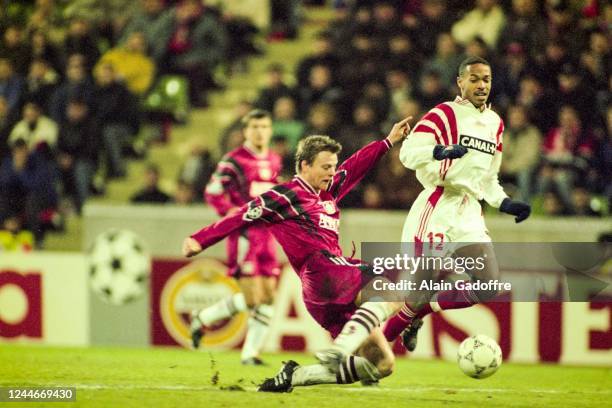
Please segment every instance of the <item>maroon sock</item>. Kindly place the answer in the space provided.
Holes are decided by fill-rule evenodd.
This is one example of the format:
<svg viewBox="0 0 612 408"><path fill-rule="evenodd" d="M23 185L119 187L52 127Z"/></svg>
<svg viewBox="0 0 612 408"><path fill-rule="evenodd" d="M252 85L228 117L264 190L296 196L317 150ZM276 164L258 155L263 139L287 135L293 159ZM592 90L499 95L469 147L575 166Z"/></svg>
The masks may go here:
<svg viewBox="0 0 612 408"><path fill-rule="evenodd" d="M389 319L383 331L383 332L388 342L394 341L399 335L412 321L416 314L406 303L402 308L396 315Z"/></svg>

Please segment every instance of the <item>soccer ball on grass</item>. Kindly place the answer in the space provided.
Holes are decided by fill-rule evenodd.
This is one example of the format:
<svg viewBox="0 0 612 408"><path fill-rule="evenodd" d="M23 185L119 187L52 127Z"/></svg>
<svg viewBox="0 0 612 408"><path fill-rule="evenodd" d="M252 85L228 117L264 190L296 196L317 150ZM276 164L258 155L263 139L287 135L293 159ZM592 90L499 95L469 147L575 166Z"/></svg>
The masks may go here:
<svg viewBox="0 0 612 408"><path fill-rule="evenodd" d="M458 350L457 357L459 368L467 375L473 378L480 379L487 378L496 372L499 368L502 362L502 354L501 349L495 340L485 335L480 334L466 338L460 345Z"/></svg>

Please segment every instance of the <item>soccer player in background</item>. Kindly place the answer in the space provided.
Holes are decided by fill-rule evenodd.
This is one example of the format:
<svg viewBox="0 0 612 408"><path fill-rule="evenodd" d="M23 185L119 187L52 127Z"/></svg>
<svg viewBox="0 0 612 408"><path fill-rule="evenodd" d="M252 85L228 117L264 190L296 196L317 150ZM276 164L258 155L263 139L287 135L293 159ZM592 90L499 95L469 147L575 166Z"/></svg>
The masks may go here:
<svg viewBox="0 0 612 408"><path fill-rule="evenodd" d="M390 302L360 301L360 291L374 276L370 268L359 260L343 256L338 237L340 211L337 204L365 175L392 146L404 138L410 129L407 118L395 124L386 138L369 144L358 151L337 167L340 144L327 136L310 136L300 141L296 154L296 175L291 181L275 186L219 221L202 229L184 240L183 249L184 256L193 256L236 231L266 225L283 248L290 263L300 278L305 306L314 319L335 338L333 348L317 355L322 364L300 366L294 361L287 362L275 377L267 379L260 385L259 390L269 392L288 392L295 386L329 383L376 382L392 372L394 361L393 352L384 337L379 325L399 309L404 302Z"/></svg>
<svg viewBox="0 0 612 408"><path fill-rule="evenodd" d="M242 365L259 365L264 364L259 355L268 331L268 326L273 314L273 299L280 268L276 256L276 245L273 237L262 224L246 229L238 229L229 234L227 242L228 275L236 279L242 291L207 308L192 312L191 331L193 347L198 348L207 327L221 320L229 318L240 312L249 310L251 315L248 321L248 329L241 353ZM261 110L252 110L242 118L243 133L245 138L244 145L229 152L221 159L205 190L205 199L216 211L221 216L232 214L245 204L277 184L282 165L282 158L269 149L272 132L272 119L269 112Z"/></svg>
<svg viewBox="0 0 612 408"><path fill-rule="evenodd" d="M403 228L402 242L415 242L415 256L422 254L423 246L453 243L456 255L460 257L485 257L485 268L481 270L475 269L469 272L472 281L496 279L498 268L479 201L484 199L489 205L504 213L514 215L517 223L524 221L530 214L530 206L526 203L510 200L497 180L502 158L502 136L504 128L503 120L486 104L491 90L492 73L490 64L480 57L468 57L459 66L457 83L461 93L454 101L442 103L429 111L416 125L401 147L400 159L407 168L414 170L424 189L411 207ZM497 294L493 291L452 290L428 294L424 301L407 302L397 315L390 319L384 330L387 340L392 341L401 333L404 346L411 352L416 346L416 336L425 315L443 310L465 308L490 299Z"/></svg>

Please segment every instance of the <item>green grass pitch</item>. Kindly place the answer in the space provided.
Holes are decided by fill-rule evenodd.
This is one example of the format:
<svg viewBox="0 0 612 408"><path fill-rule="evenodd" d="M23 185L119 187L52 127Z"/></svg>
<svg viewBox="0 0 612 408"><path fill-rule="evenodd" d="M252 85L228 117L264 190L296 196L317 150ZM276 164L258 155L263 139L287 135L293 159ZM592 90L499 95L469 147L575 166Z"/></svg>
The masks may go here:
<svg viewBox="0 0 612 408"><path fill-rule="evenodd" d="M314 358L307 354L289 354L265 355L268 367L242 367L237 352L200 352L171 348L59 348L2 344L0 348L0 386L75 386L77 390L77 403L52 403L51 407L73 406L96 407L308 407L442 407L454 406L535 407L594 407L609 406L612 396L612 368L588 368L535 365L504 364L494 376L483 380L475 380L462 375L455 363L439 361L417 361L404 358L399 359L395 373L376 387L363 387L359 385L328 385L296 388L291 394L275 394L257 393L255 384L265 377L275 374L283 360L294 359L302 364L314 363ZM49 406L49 403L10 403L3 406Z"/></svg>

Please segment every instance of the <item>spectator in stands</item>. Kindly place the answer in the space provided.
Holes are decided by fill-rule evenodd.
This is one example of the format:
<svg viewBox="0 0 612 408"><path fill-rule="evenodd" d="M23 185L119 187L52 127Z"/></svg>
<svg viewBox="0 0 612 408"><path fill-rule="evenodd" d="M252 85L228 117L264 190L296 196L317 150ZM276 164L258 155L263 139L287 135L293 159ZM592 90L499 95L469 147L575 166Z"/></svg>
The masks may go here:
<svg viewBox="0 0 612 408"><path fill-rule="evenodd" d="M348 93L357 93L362 84L376 78L380 73L382 66L379 62L384 54L375 44L370 35L370 28L360 28L350 39L350 45L340 45L338 50L345 50L341 58L342 64L340 64L337 75L338 81Z"/></svg>
<svg viewBox="0 0 612 408"><path fill-rule="evenodd" d="M145 36L145 43L150 47L160 39L159 34L160 22L165 11L164 0L139 0L140 6L135 14L132 15L123 30L119 42L124 43L133 32L142 32Z"/></svg>
<svg viewBox="0 0 612 408"><path fill-rule="evenodd" d="M384 199L383 194L379 186L372 183L364 185L363 190L362 207L368 209L374 209L383 208L384 204Z"/></svg>
<svg viewBox="0 0 612 408"><path fill-rule="evenodd" d="M424 64L424 71L435 71L439 73L442 86L448 91L456 89L456 84L457 70L462 59L455 42L452 36L448 32L444 32L438 35L436 43L436 53Z"/></svg>
<svg viewBox="0 0 612 408"><path fill-rule="evenodd" d="M198 144L194 144L191 148L190 154L181 167L179 174L179 180L189 184L191 188L195 191L198 196L202 193L211 176L215 169L216 164L209 150Z"/></svg>
<svg viewBox="0 0 612 408"><path fill-rule="evenodd" d="M177 183L177 187L174 195L171 201L175 204L183 206L187 206L193 204L195 201L195 194L193 186L189 183L183 180L179 180Z"/></svg>
<svg viewBox="0 0 612 408"><path fill-rule="evenodd" d="M332 40L332 35L328 32L324 31L316 34L313 42L312 43L312 53L301 59L297 66L295 73L298 87L303 87L308 85L310 72L313 66L318 65L325 65L330 67L333 73L338 69L340 61L334 50L334 46Z"/></svg>
<svg viewBox="0 0 612 408"><path fill-rule="evenodd" d="M334 106L328 103L316 103L308 112L305 135L327 135L333 138L338 137L338 125L336 112Z"/></svg>
<svg viewBox="0 0 612 408"><path fill-rule="evenodd" d="M419 82L419 86L415 92L415 97L422 105L426 109L430 109L434 107L438 104L449 99L449 93L443 86L440 74L434 70L424 71Z"/></svg>
<svg viewBox="0 0 612 408"><path fill-rule="evenodd" d="M266 86L260 90L255 105L257 108L272 112L272 111L277 100L284 97L293 97L293 90L288 86L284 80L284 68L282 64L270 64L267 68Z"/></svg>
<svg viewBox="0 0 612 408"><path fill-rule="evenodd" d="M0 252L7 251L15 251L30 252L34 247L34 237L31 231L23 229L21 220L17 216L12 216L5 219L0 229Z"/></svg>
<svg viewBox="0 0 612 408"><path fill-rule="evenodd" d="M34 233L37 248L41 246L44 238L44 217L52 213L57 207L58 196L56 191L57 175L53 162L40 150L29 151L27 142L22 139L17 139L11 143L11 156L5 158L0 165L0 219L4 220L11 217L17 217L23 219L23 224L26 228Z"/></svg>
<svg viewBox="0 0 612 408"><path fill-rule="evenodd" d="M544 194L542 202L542 207L543 215L550 216L557 216L568 215L570 214L566 208L565 209L559 197L554 191L549 191Z"/></svg>
<svg viewBox="0 0 612 408"><path fill-rule="evenodd" d="M610 47L607 34L603 31L596 30L590 34L589 44L589 48L582 52L580 58L580 66L585 77L585 81L593 86L597 90L599 95L597 99L599 107L604 107L603 102L605 98L604 93L608 93L607 88L610 75L612 72L612 56L610 52Z"/></svg>
<svg viewBox="0 0 612 408"><path fill-rule="evenodd" d="M289 152L294 153L298 142L304 135L305 129L305 124L297 118L296 105L295 101L293 98L286 96L276 100L273 111L273 137L284 137L287 143Z"/></svg>
<svg viewBox="0 0 612 408"><path fill-rule="evenodd" d="M137 134L140 124L140 113L136 99L125 86L116 80L116 75L112 65L108 64L101 64L94 73L96 83L93 94L93 100L95 100L95 126L100 130L104 147L108 162L108 171L107 175L109 178L124 177L126 172L123 154L123 147L132 143L133 136Z"/></svg>
<svg viewBox="0 0 612 408"><path fill-rule="evenodd" d="M507 108L510 103L515 99L520 89L520 79L525 76L532 65L529 60L527 55L522 45L518 43L514 42L508 45L504 58L504 63L499 66L496 70L496 74L493 78L493 89L495 89L495 95L494 100L495 104L503 109Z"/></svg>
<svg viewBox="0 0 612 408"><path fill-rule="evenodd" d="M63 23L62 18L62 9L56 4L55 0L36 0L34 3L34 8L28 18L26 30L30 33L42 31L51 35L53 39L60 38L62 35L62 27ZM35 53L33 56L41 57ZM45 59L51 62L53 62L46 58ZM59 67L53 67L57 69Z"/></svg>
<svg viewBox="0 0 612 408"><path fill-rule="evenodd" d="M601 217L603 208L600 201L593 198L588 189L585 186L579 185L572 190L572 195L574 215L578 216Z"/></svg>
<svg viewBox="0 0 612 408"><path fill-rule="evenodd" d="M572 64L565 64L561 69L558 75L558 88L554 95L555 100L559 106L566 105L571 105L579 113L581 122L590 124L596 121L596 106L594 110L593 104L595 101L595 94L590 85L584 82L578 70L578 67Z"/></svg>
<svg viewBox="0 0 612 408"><path fill-rule="evenodd" d="M222 155L242 145L244 141L242 118L255 107L249 100L241 100L236 106L232 121L221 133L219 140L219 153Z"/></svg>
<svg viewBox="0 0 612 408"><path fill-rule="evenodd" d="M133 31L127 38L125 42L119 46L111 49L102 55L101 59L96 63L96 68L104 64L108 64L112 65L118 81L123 82L131 93L138 96L143 96L149 89L153 81L155 73L155 66L153 61L146 53L147 45L144 33L139 31Z"/></svg>
<svg viewBox="0 0 612 408"><path fill-rule="evenodd" d="M541 151L542 136L538 128L531 124L529 121L526 109L520 105L513 105L508 109L507 116L507 126L504 133L503 148L503 159L500 171L500 177L502 182L511 182L518 186L518 197L524 201L529 201L531 197L534 184L533 180L535 171L539 163Z"/></svg>
<svg viewBox="0 0 612 408"><path fill-rule="evenodd" d="M84 99L92 108L93 102L93 89L94 85L87 73L85 65L85 60L83 56L79 54L74 54L68 57L65 75L65 79L55 90L51 98L51 103L49 107L49 112L52 119L58 123L60 123L65 120L68 101L75 98Z"/></svg>
<svg viewBox="0 0 612 408"><path fill-rule="evenodd" d="M170 201L171 197L159 188L159 168L153 164L149 164L146 168L144 176L144 187L132 196L130 200L133 203L166 203Z"/></svg>
<svg viewBox="0 0 612 408"><path fill-rule="evenodd" d="M359 149L372 141L379 139L381 131L378 125L379 121L375 108L368 101L363 101L357 103L353 110L351 123L347 126L341 128L336 138L342 145L341 159L345 159Z"/></svg>
<svg viewBox="0 0 612 408"><path fill-rule="evenodd" d="M22 119L12 128L9 138L9 144L12 144L19 140L25 141L32 152L40 146L45 144L47 148L53 148L57 145L58 131L58 126L53 120L43 114L41 106L36 101L31 101L24 104Z"/></svg>
<svg viewBox="0 0 612 408"><path fill-rule="evenodd" d="M573 213L573 206L571 191L579 174L585 174L589 165L589 160L593 155L592 139L588 130L584 128L577 112L572 106L566 105L559 110L558 127L551 129L546 136L543 146L544 164L539 174L539 190L542 194L554 188L568 213Z"/></svg>
<svg viewBox="0 0 612 408"><path fill-rule="evenodd" d="M408 209L423 188L416 178L415 173L406 169L399 159L398 147L397 147L383 157L379 165L375 170L374 183L379 189L383 199L382 207L393 209Z"/></svg>
<svg viewBox="0 0 612 408"><path fill-rule="evenodd" d="M412 93L412 83L411 83L408 75L399 67L392 67L386 71L386 86L389 92L390 108L389 116L393 122L396 122L395 118L399 118L398 112L399 112L403 103L411 97Z"/></svg>
<svg viewBox="0 0 612 408"><path fill-rule="evenodd" d="M481 37L489 48L494 48L497 44L498 38L505 24L505 15L497 0L477 0L475 8L467 13L463 18L455 23L452 28L452 34L454 39L461 45L466 45L476 37Z"/></svg>
<svg viewBox="0 0 612 408"><path fill-rule="evenodd" d="M0 96L5 98L8 104L10 114L18 114L22 101L24 89L24 82L22 77L14 71L13 64L9 58L2 57L0 53Z"/></svg>
<svg viewBox="0 0 612 408"><path fill-rule="evenodd" d="M405 72L411 77L416 77L423 63L423 58L420 51L414 46L414 42L409 34L406 30L401 30L389 35L387 42L388 53L384 59L386 67L395 66L402 66ZM376 76L380 77L383 75L378 75Z"/></svg>
<svg viewBox="0 0 612 408"><path fill-rule="evenodd" d="M335 106L340 100L342 96L342 92L340 88L335 85L333 75L330 67L326 65L322 65L318 64L313 66L310 71L308 85L304 87L299 88L297 92L300 106L299 112L303 115L307 115L313 105L322 102L328 103Z"/></svg>
<svg viewBox="0 0 612 408"><path fill-rule="evenodd" d="M9 136L15 122L15 117L11 116L6 98L0 95L0 163L2 159L10 153L8 142Z"/></svg>
<svg viewBox="0 0 612 408"><path fill-rule="evenodd" d="M63 48L65 55L70 56L74 54L81 54L84 58L84 65L87 71L90 71L100 56L100 52L97 43L97 39L91 31L91 26L90 22L83 18L76 16L70 21L68 31L64 41Z"/></svg>
<svg viewBox="0 0 612 408"><path fill-rule="evenodd" d="M24 40L22 27L15 25L10 25L4 30L2 42L0 45L0 56L10 59L12 62L15 72L23 76L27 74L30 62L31 54L30 48Z"/></svg>
<svg viewBox="0 0 612 408"><path fill-rule="evenodd" d="M401 22L398 11L392 3L392 2L385 0L374 2L372 9L372 14L373 18L372 25L372 35L375 41L380 44L385 44L394 36L401 31Z"/></svg>
<svg viewBox="0 0 612 408"><path fill-rule="evenodd" d="M59 78L57 73L51 68L47 61L40 59L34 59L31 64L25 83L25 100L29 100L34 101L45 110L46 110L50 103L52 95L56 87L57 87Z"/></svg>
<svg viewBox="0 0 612 408"><path fill-rule="evenodd" d="M447 1L443 0L424 0L419 12L408 14L404 19L404 24L409 27L414 34L415 41L417 41L417 48L421 50L427 56L431 56L436 48L439 36L443 33L448 33L451 29L452 19L448 11Z"/></svg>
<svg viewBox="0 0 612 408"><path fill-rule="evenodd" d="M550 91L546 90L540 81L533 75L529 74L520 79L519 92L515 99L515 103L524 106L530 114L530 120L540 131L543 134L549 131L555 124L555 119L554 114L556 111L554 99ZM545 112L548 114L543 114Z"/></svg>
<svg viewBox="0 0 612 408"><path fill-rule="evenodd" d="M391 102L389 92L385 85L381 82L377 81L370 81L362 86L361 92L356 100L366 102L371 105L375 112L377 125L380 125L384 119L388 117L391 106ZM352 112L344 115L344 111L340 111L341 117L352 117Z"/></svg>
<svg viewBox="0 0 612 408"><path fill-rule="evenodd" d="M545 87L553 89L557 87L557 78L562 68L562 67L570 65L573 63L572 59L568 53L567 47L563 42L556 40L550 40L545 46L544 55L538 58L537 68L540 73L539 77L540 77Z"/></svg>
<svg viewBox="0 0 612 408"><path fill-rule="evenodd" d="M33 60L40 59L46 61L53 70L58 73L62 72L62 57L58 48L50 42L45 32L41 30L35 30L30 36L31 52L31 56Z"/></svg>
<svg viewBox="0 0 612 408"><path fill-rule="evenodd" d="M57 159L62 176L62 180L64 187L64 192L71 195L78 214L80 214L82 207L89 195L97 165L101 147L100 136L98 130L94 125L92 116L85 100L79 99L71 99L68 104L66 119L61 123L57 148Z"/></svg>
<svg viewBox="0 0 612 408"><path fill-rule="evenodd" d="M206 97L203 93L215 86L212 75L214 70L223 60L227 51L227 35L225 27L213 13L203 6L200 0L183 0L161 17L159 23L159 32L152 45L153 56L157 63L157 67L163 72L184 75L188 78L190 86L190 100L193 105L202 107L207 105Z"/></svg>
<svg viewBox="0 0 612 408"><path fill-rule="evenodd" d="M480 57L487 60L491 60L491 58L489 57L491 50L487 45L485 41L479 36L477 36L470 40L465 46L464 57L473 56Z"/></svg>
<svg viewBox="0 0 612 408"><path fill-rule="evenodd" d="M547 38L547 25L542 21L542 17L539 13L538 4L537 0L512 0L512 7L511 11L507 16L507 21L500 37L499 49L506 50L511 43L517 43L521 45L529 55L530 58L534 58L542 53Z"/></svg>

